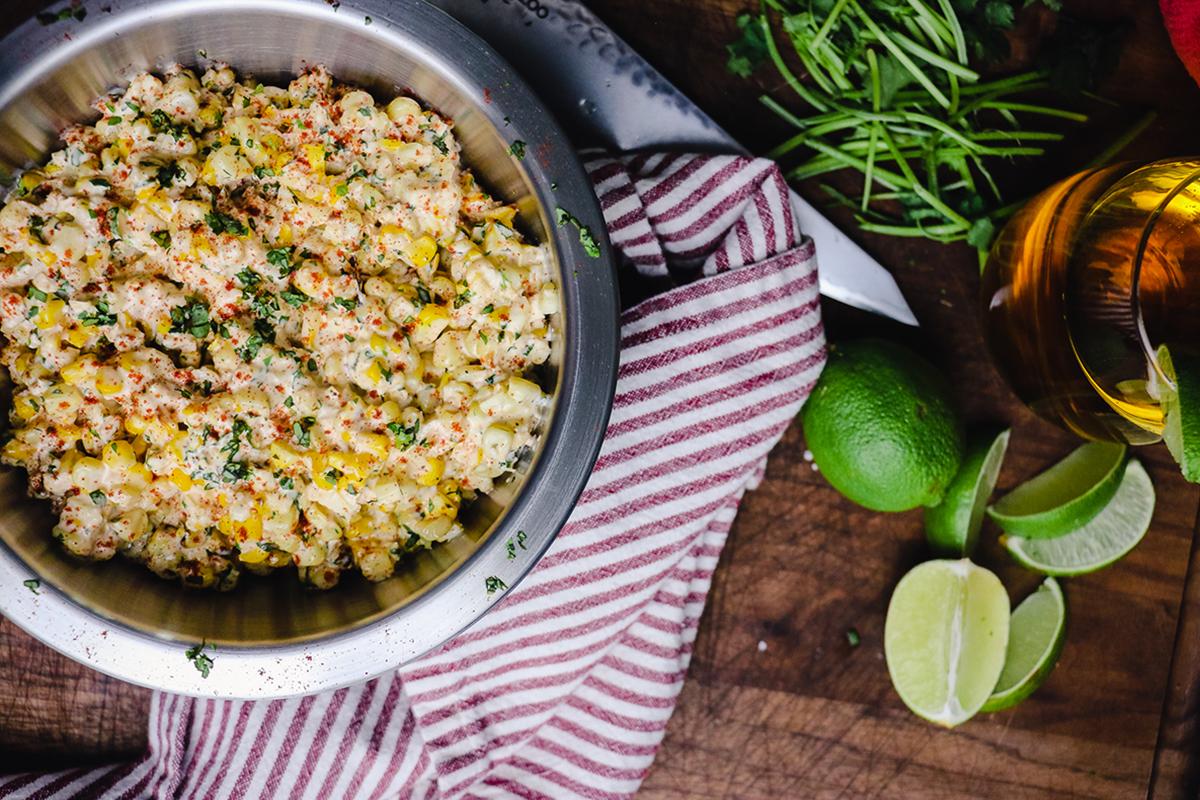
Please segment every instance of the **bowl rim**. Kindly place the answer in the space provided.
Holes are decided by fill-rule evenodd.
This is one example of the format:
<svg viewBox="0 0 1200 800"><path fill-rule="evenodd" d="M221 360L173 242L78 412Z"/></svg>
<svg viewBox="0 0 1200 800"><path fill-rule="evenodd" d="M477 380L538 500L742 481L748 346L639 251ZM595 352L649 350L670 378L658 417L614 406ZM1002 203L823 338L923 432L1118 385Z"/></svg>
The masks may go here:
<svg viewBox="0 0 1200 800"><path fill-rule="evenodd" d="M310 17L322 23L355 27L413 55L463 91L495 128L512 137L538 142L539 156L520 163L547 225L547 241L559 258L564 305L564 347L554 411L540 451L522 485L492 529L469 556L396 609L354 628L287 644L221 647L207 679L184 656L189 643L149 634L90 609L41 577L0 538L0 614L55 650L111 676L146 687L199 697L266 699L329 690L375 677L429 652L474 624L521 581L546 551L572 511L599 454L615 390L619 340L617 280L601 208L581 163L561 127L525 82L488 44L441 10L422 0L353 0L335 7L322 0L126 0L116 7L103 0L83 0L86 18L44 26L30 18L0 39L0 108L40 75L128 28L156 19L210 12L272 12ZM554 225L553 207L565 207L595 234L601 246L601 258L588 258L573 228ZM519 530L527 531L528 548L509 560L504 543ZM490 595L485 592L485 577L499 576L507 587ZM41 581L33 590L23 584L32 578ZM422 626L406 618L420 615Z"/></svg>

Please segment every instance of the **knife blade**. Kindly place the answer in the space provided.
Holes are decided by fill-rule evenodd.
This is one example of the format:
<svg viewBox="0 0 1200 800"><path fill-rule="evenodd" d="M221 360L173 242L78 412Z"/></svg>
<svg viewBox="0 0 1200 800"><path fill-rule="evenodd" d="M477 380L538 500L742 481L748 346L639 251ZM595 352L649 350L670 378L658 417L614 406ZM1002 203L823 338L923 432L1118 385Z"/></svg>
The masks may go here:
<svg viewBox="0 0 1200 800"><path fill-rule="evenodd" d="M534 88L580 145L620 150L663 149L748 152L733 138L591 12L580 0L430 0L491 44ZM793 191L792 200L803 231L815 241L820 265L820 292L828 297L914 326L919 325L890 273L815 208Z"/></svg>

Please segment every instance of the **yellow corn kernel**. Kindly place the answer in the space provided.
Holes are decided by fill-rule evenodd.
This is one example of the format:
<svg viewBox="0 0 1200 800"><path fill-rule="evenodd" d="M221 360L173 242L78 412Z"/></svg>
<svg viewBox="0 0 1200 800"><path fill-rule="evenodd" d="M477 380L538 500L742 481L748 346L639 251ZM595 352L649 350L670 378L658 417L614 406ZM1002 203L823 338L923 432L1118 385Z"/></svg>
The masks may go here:
<svg viewBox="0 0 1200 800"><path fill-rule="evenodd" d="M437 484L441 477L444 471L444 463L442 459L434 457L430 457L427 463L427 467L425 471L418 479L418 483L423 486L433 486Z"/></svg>
<svg viewBox="0 0 1200 800"><path fill-rule="evenodd" d="M144 458L145 454L149 448L149 444L144 437L138 437L132 440L131 445L137 457L140 459Z"/></svg>
<svg viewBox="0 0 1200 800"><path fill-rule="evenodd" d="M273 467L277 468L290 466L303 458L299 452L287 444L279 441L274 441L269 445L269 450Z"/></svg>
<svg viewBox="0 0 1200 800"><path fill-rule="evenodd" d="M369 342L369 346L372 351L382 354L389 354L392 350L392 344L390 340L376 333L371 335Z"/></svg>
<svg viewBox="0 0 1200 800"><path fill-rule="evenodd" d="M90 357L83 357L63 367L60 372L63 382L69 385L77 385L86 381L96 374L98 364Z"/></svg>
<svg viewBox="0 0 1200 800"><path fill-rule="evenodd" d="M47 266L55 266L57 263L57 257L51 250L46 250L38 255L39 260Z"/></svg>
<svg viewBox="0 0 1200 800"><path fill-rule="evenodd" d="M345 535L347 539L356 539L370 536L375 526L372 523L368 517L360 516L351 523L345 531Z"/></svg>
<svg viewBox="0 0 1200 800"><path fill-rule="evenodd" d="M234 522L235 537L240 541L257 541L261 539L262 533L262 527L261 518L257 513L253 513L245 520Z"/></svg>
<svg viewBox="0 0 1200 800"><path fill-rule="evenodd" d="M367 378L374 384L380 383L383 379L383 369L378 360L372 362L365 372Z"/></svg>
<svg viewBox="0 0 1200 800"><path fill-rule="evenodd" d="M323 175L325 168L325 150L322 145L314 144L309 144L304 146L305 157L310 166L310 170L316 174Z"/></svg>
<svg viewBox="0 0 1200 800"><path fill-rule="evenodd" d="M379 411L380 417L385 423L395 421L400 417L402 409L397 401L389 400L379 405Z"/></svg>
<svg viewBox="0 0 1200 800"><path fill-rule="evenodd" d="M37 188L43 181L43 177L41 173L37 171L31 170L22 175L19 182L20 188L26 192L30 192Z"/></svg>
<svg viewBox="0 0 1200 800"><path fill-rule="evenodd" d="M104 446L101 457L103 465L115 468L127 468L136 463L136 456L130 443L124 440L118 440Z"/></svg>
<svg viewBox="0 0 1200 800"><path fill-rule="evenodd" d="M135 352L129 351L119 355L116 360L117 364L124 370L129 371L139 368L141 364L138 356Z"/></svg>
<svg viewBox="0 0 1200 800"><path fill-rule="evenodd" d="M403 228L393 224L385 224L380 228L379 235L390 236L400 236L407 235Z"/></svg>
<svg viewBox="0 0 1200 800"><path fill-rule="evenodd" d="M199 108L198 116L205 127L215 127L219 122L222 116L222 112L218 104L207 102Z"/></svg>
<svg viewBox="0 0 1200 800"><path fill-rule="evenodd" d="M95 276L96 269L102 257L101 253L99 251L95 251L86 255L85 262L86 270L89 275Z"/></svg>
<svg viewBox="0 0 1200 800"><path fill-rule="evenodd" d="M393 138L385 138L380 141L380 145L384 150L395 151L403 149L408 143L402 140Z"/></svg>
<svg viewBox="0 0 1200 800"><path fill-rule="evenodd" d="M40 407L36 399L26 393L16 395L13 399L13 411L15 416L22 421L30 421L38 412Z"/></svg>
<svg viewBox="0 0 1200 800"><path fill-rule="evenodd" d="M65 302L58 298L47 301L43 306L35 318L35 323L36 327L43 330L52 327L59 319L65 306Z"/></svg>
<svg viewBox="0 0 1200 800"><path fill-rule="evenodd" d="M229 502L228 496L223 492L218 494L217 499L218 504L223 508L228 506Z"/></svg>
<svg viewBox="0 0 1200 800"><path fill-rule="evenodd" d="M321 489L332 490L336 488L336 480L329 474L329 470L326 459L322 457L313 458L312 479L313 483Z"/></svg>
<svg viewBox="0 0 1200 800"><path fill-rule="evenodd" d="M280 228L278 236L278 243L282 246L287 246L291 244L293 240L293 230L290 224L284 223Z"/></svg>
<svg viewBox="0 0 1200 800"><path fill-rule="evenodd" d="M66 474L71 473L74 467L83 456L78 450L70 449L62 456L60 463L59 472Z"/></svg>
<svg viewBox="0 0 1200 800"><path fill-rule="evenodd" d="M231 536L233 529L233 522L229 516L225 515L218 519L216 527L219 531L227 536Z"/></svg>
<svg viewBox="0 0 1200 800"><path fill-rule="evenodd" d="M119 372L111 367L107 367L100 370L96 378L96 390L103 395L112 395L121 392L124 387L124 383Z"/></svg>
<svg viewBox="0 0 1200 800"><path fill-rule="evenodd" d="M392 445L392 438L385 434L373 433L364 433L359 436L361 444L365 451L380 459L385 459Z"/></svg>
<svg viewBox="0 0 1200 800"><path fill-rule="evenodd" d="M193 233L191 237L190 244L192 256L215 253L213 246L205 235Z"/></svg>
<svg viewBox="0 0 1200 800"><path fill-rule="evenodd" d="M92 334L85 328L76 326L67 331L64 337L67 342L73 346L81 349L90 341Z"/></svg>
<svg viewBox="0 0 1200 800"><path fill-rule="evenodd" d="M430 303L423 306L417 316L417 324L421 326L431 326L440 321L445 321L450 319L450 312L443 306Z"/></svg>
<svg viewBox="0 0 1200 800"><path fill-rule="evenodd" d="M405 249L405 255L409 262L418 267L428 264L437 255L438 249L437 243L431 236L424 235L411 242Z"/></svg>
<svg viewBox="0 0 1200 800"><path fill-rule="evenodd" d="M33 456L33 449L29 444L17 439L12 439L4 445L0 453L7 462L15 464L25 464Z"/></svg>
<svg viewBox="0 0 1200 800"><path fill-rule="evenodd" d="M128 475L139 483L147 485L151 483L154 477L150 470L143 464L139 463L135 463L128 468Z"/></svg>
<svg viewBox="0 0 1200 800"><path fill-rule="evenodd" d="M390 119L395 122L401 122L406 121L408 117L413 116L421 115L421 108L418 102L413 98L401 95L390 101L385 108L385 112Z"/></svg>
<svg viewBox="0 0 1200 800"><path fill-rule="evenodd" d="M512 206L503 206L491 209L484 213L484 218L488 220L498 222L509 228L513 228L513 222L516 212L516 208Z"/></svg>
<svg viewBox="0 0 1200 800"><path fill-rule="evenodd" d="M170 481L178 488L180 492L187 492L193 487L194 483L193 479L187 473L180 469L176 468L169 476Z"/></svg>
<svg viewBox="0 0 1200 800"><path fill-rule="evenodd" d="M145 431L149 421L145 418L138 415L130 415L125 418L123 422L124 429L133 436L137 436L141 434Z"/></svg>
<svg viewBox="0 0 1200 800"><path fill-rule="evenodd" d="M83 438L85 431L84 429L74 425L55 425L54 429L59 438L62 439L66 446L70 447L76 442Z"/></svg>
<svg viewBox="0 0 1200 800"><path fill-rule="evenodd" d="M244 563L253 564L261 563L267 560L269 556L269 552L255 545L239 552L238 559Z"/></svg>

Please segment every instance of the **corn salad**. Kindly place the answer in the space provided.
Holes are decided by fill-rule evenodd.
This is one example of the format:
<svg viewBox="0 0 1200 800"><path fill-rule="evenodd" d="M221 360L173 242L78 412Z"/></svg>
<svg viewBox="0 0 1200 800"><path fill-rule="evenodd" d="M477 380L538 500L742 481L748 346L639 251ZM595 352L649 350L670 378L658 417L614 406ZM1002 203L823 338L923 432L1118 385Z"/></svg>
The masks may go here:
<svg viewBox="0 0 1200 800"><path fill-rule="evenodd" d="M548 359L559 298L542 248L524 243L513 227L515 209L488 196L463 166L450 122L403 95L380 107L368 93L334 82L323 68L312 68L284 88L263 86L218 66L198 77L186 69L137 76L123 93L98 99L96 124L71 128L45 166L23 173L0 211L0 360L14 380L11 436L2 449L2 462L27 469L31 494L51 500L60 518L53 535L73 554L98 561L118 552L188 586L231 589L244 570L259 574L294 565L302 582L326 589L351 567L373 581L387 578L406 554L460 534L459 508L507 474L534 436L548 399L527 371Z"/></svg>

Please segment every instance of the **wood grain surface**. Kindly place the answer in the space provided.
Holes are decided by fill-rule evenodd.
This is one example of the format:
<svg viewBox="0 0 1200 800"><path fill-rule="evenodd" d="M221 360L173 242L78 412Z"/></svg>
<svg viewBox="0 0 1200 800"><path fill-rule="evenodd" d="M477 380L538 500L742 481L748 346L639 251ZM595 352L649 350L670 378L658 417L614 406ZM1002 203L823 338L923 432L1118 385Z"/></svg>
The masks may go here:
<svg viewBox="0 0 1200 800"><path fill-rule="evenodd" d="M649 800L697 798L1060 798L1196 797L1200 660L1200 554L1193 550L1200 493L1185 482L1161 445L1139 450L1159 492L1152 531L1132 555L1106 571L1065 582L1071 618L1063 659L1044 687L1022 706L945 731L912 718L891 689L882 656L882 623L891 588L905 571L926 556L919 513L888 515L866 512L838 496L804 458L803 434L795 424L771 457L765 483L746 498L717 573L688 678L664 743L640 796ZM1010 424L1014 434L999 486L1007 489L1066 454L1077 441L1033 416L1014 398L988 360L978 327L976 258L969 250L855 235L866 248L892 269L923 327L913 331L831 302L824 305L831 339L877 333L909 342L947 371L968 421ZM114 758L137 751L144 740L145 692L108 679L60 657L0 621L0 769ZM1125 21L1130 29L1121 65L1103 91L1122 105L1102 108L1048 168L1014 165L1006 180L1033 188L1081 163L1143 108L1158 108L1160 120L1129 152L1131 159L1200 153L1200 94L1174 58L1151 0L1079 0L1066 4L1082 16ZM735 13L754 4L737 0L592 0L595 11L741 140L760 150L778 141L781 126L757 103L760 91L779 91L766 72L756 83L735 79L724 70L724 44L733 37ZM1016 602L1039 580L1011 565L988 528L982 561L998 571ZM855 648L846 635L853 629L862 639Z"/></svg>

